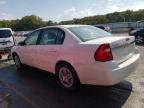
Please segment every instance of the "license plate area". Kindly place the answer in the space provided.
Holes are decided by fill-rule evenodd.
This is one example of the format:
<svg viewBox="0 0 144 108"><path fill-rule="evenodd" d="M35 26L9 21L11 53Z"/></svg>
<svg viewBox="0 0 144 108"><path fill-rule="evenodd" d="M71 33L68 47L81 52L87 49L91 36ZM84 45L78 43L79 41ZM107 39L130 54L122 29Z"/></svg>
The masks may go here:
<svg viewBox="0 0 144 108"><path fill-rule="evenodd" d="M126 60L132 56L134 51L135 44L127 44L122 46L121 46L114 49L113 50L113 55L115 60L118 64Z"/></svg>
<svg viewBox="0 0 144 108"><path fill-rule="evenodd" d="M128 44L123 46L124 50L124 54L125 56L130 54L133 53L134 45L135 44Z"/></svg>

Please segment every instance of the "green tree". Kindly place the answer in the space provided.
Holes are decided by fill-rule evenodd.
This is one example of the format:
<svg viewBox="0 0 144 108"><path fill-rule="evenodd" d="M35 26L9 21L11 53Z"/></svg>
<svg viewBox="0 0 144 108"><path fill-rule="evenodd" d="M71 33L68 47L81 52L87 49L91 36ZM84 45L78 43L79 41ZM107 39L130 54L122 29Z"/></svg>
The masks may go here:
<svg viewBox="0 0 144 108"><path fill-rule="evenodd" d="M26 16L21 19L18 24L19 31L20 30L31 30L41 27L45 25L41 18L37 16L33 15L29 16Z"/></svg>

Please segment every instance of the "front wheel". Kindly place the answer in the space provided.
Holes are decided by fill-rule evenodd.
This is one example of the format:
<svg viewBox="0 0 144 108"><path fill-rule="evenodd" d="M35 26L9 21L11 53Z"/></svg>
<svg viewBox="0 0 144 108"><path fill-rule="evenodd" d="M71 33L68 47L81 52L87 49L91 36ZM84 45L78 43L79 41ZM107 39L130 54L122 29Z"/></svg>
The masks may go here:
<svg viewBox="0 0 144 108"><path fill-rule="evenodd" d="M58 81L61 86L62 87L67 90L71 91L77 89L80 83L79 82L78 76L77 76L76 72L72 66L67 64L62 64L58 66L57 69L57 75Z"/></svg>
<svg viewBox="0 0 144 108"><path fill-rule="evenodd" d="M136 43L139 44L143 44L144 42L144 36L136 36Z"/></svg>
<svg viewBox="0 0 144 108"><path fill-rule="evenodd" d="M18 55L15 55L14 58L15 65L18 70L22 68L22 64Z"/></svg>

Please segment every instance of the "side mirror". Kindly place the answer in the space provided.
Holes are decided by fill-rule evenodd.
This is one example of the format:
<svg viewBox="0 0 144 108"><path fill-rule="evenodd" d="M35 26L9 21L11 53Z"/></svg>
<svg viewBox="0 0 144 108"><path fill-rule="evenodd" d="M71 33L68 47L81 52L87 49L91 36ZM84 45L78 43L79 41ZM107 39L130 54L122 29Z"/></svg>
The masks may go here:
<svg viewBox="0 0 144 108"><path fill-rule="evenodd" d="M24 46L25 44L25 42L23 41L21 42L20 43L19 41L18 46Z"/></svg>

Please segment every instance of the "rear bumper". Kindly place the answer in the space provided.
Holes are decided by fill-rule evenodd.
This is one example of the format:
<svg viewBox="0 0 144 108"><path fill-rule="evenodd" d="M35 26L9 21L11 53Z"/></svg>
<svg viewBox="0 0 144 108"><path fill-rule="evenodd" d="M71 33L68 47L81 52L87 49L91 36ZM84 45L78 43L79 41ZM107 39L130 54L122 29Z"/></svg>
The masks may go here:
<svg viewBox="0 0 144 108"><path fill-rule="evenodd" d="M114 85L118 83L128 76L131 75L129 74L135 71L137 67L139 62L140 55L141 54L137 53L135 54L131 57L131 58L124 62L118 65L113 61L104 63L97 63L93 65L81 65L79 64L76 68L77 73L81 83L84 84L97 85L101 85L105 86Z"/></svg>
<svg viewBox="0 0 144 108"><path fill-rule="evenodd" d="M118 68L114 69L113 70L109 72L108 77L109 79L107 85L113 85L118 83L123 80L124 80L124 78L128 77L131 73L135 71L138 66L139 62L140 54L135 54L135 55L126 61L122 63L119 65L118 64Z"/></svg>

